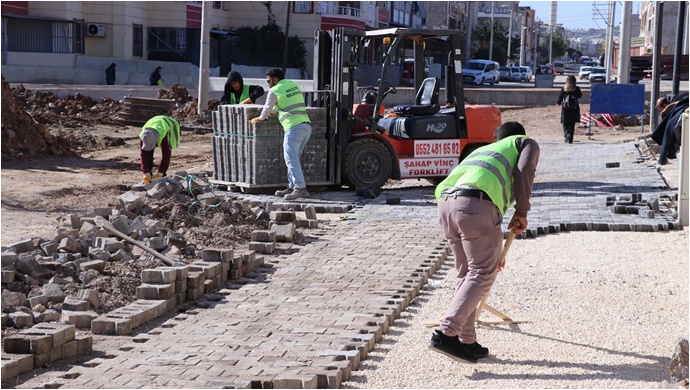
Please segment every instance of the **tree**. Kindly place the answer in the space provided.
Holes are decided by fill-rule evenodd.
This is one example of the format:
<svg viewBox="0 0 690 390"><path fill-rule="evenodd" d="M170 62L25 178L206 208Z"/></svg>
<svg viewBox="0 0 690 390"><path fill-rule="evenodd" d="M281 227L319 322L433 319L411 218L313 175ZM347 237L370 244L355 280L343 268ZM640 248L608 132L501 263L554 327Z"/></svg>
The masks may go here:
<svg viewBox="0 0 690 390"><path fill-rule="evenodd" d="M270 23L260 27L248 27L244 26L235 30L238 53L242 60L249 66L257 66L280 67L283 61L284 45L285 35L277 24ZM306 70L306 59L307 51L302 40L295 36L291 36L288 41L289 48L287 58L289 67Z"/></svg>
<svg viewBox="0 0 690 390"><path fill-rule="evenodd" d="M491 24L483 21L472 32L472 37L474 50L470 57L474 59L489 59L489 52L491 45ZM498 22L494 22L493 45L493 54L490 59L504 65L508 57L507 52L509 29ZM519 49L519 38L513 38L511 45L511 54L514 56Z"/></svg>
<svg viewBox="0 0 690 390"><path fill-rule="evenodd" d="M566 40L561 30L553 31L552 42L552 52L553 58L557 58L561 57L566 54L568 49ZM549 38L548 34L541 34L540 37L542 58L548 58L549 50Z"/></svg>

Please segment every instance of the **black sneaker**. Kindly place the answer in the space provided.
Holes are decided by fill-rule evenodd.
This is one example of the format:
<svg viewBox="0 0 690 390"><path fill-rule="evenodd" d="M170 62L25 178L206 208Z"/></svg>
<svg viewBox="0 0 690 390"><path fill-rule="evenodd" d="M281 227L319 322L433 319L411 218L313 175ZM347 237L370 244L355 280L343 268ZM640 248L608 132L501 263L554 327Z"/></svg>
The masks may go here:
<svg viewBox="0 0 690 390"><path fill-rule="evenodd" d="M489 349L482 346L477 342L475 342L471 344L467 344L461 343L461 344L466 350L472 354L477 358L484 358L488 356L489 354Z"/></svg>
<svg viewBox="0 0 690 390"><path fill-rule="evenodd" d="M439 330L435 330L428 347L434 351L440 353L460 362L467 363L475 363L479 360L461 344L458 338L454 336L446 336Z"/></svg>

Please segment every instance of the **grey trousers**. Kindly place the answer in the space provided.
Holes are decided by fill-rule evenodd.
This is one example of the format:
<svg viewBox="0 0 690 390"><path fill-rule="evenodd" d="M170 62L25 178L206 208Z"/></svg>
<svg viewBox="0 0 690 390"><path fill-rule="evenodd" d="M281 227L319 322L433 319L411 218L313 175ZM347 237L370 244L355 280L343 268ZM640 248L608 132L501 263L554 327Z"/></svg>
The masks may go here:
<svg viewBox="0 0 690 390"><path fill-rule="evenodd" d="M458 336L461 342L469 344L476 342L475 317L476 307L487 292L489 292L496 278L502 247L503 235L501 229L502 217L497 208L490 200L464 196L444 196L439 199L439 219L455 258L455 266L458 272L454 296L439 327L442 332L449 336Z"/></svg>

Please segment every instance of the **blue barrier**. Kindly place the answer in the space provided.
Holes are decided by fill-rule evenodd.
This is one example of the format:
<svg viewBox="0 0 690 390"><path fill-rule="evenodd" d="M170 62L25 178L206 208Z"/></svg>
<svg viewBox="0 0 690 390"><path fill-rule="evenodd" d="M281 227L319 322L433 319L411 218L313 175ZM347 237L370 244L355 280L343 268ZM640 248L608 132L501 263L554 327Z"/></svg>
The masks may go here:
<svg viewBox="0 0 690 390"><path fill-rule="evenodd" d="M593 84L591 90L590 113L613 114L644 115L645 92L645 88L643 84Z"/></svg>

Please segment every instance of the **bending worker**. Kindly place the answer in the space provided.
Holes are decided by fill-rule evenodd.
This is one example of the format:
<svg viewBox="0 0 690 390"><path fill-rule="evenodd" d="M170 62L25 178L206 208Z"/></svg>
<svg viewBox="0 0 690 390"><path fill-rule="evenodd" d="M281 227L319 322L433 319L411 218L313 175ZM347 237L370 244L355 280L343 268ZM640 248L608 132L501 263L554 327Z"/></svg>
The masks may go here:
<svg viewBox="0 0 690 390"><path fill-rule="evenodd" d="M504 214L515 200L515 213L507 227L516 234L522 233L528 225L527 220L534 177L540 150L536 141L526 137L524 127L517 122L506 122L496 129L496 142L479 148L466 157L435 190L439 211L439 219L454 256L458 274L454 296L439 327L432 335L429 348L461 362L476 363L478 359L488 356L489 351L477 342L475 327L475 310L482 299L490 290L498 273L503 239L501 225Z"/></svg>
<svg viewBox="0 0 690 390"><path fill-rule="evenodd" d="M252 119L250 123L254 124L259 121L265 121L274 107L278 108L278 116L284 131L283 150L287 169L288 189L276 191L275 196L283 196L286 201L309 196L300 162L300 157L311 135L311 127L306 108L304 97L298 84L293 81L284 79L284 72L280 69L273 69L266 73L267 82L270 88L266 101L260 116Z"/></svg>
<svg viewBox="0 0 690 390"><path fill-rule="evenodd" d="M170 163L172 150L177 148L180 142L181 135L179 122L171 117L160 115L150 119L145 123L139 136L140 140L140 160L141 170L144 174L143 183L148 184L151 180L166 176ZM154 151L157 146L161 148L162 154L162 158L156 174L152 175L154 159Z"/></svg>
<svg viewBox="0 0 690 390"><path fill-rule="evenodd" d="M224 95L221 97L220 104L252 104L256 102L256 100L264 94L264 90L261 86L253 85L246 85L243 83L243 79L240 73L235 71L233 71L228 74L224 89Z"/></svg>

